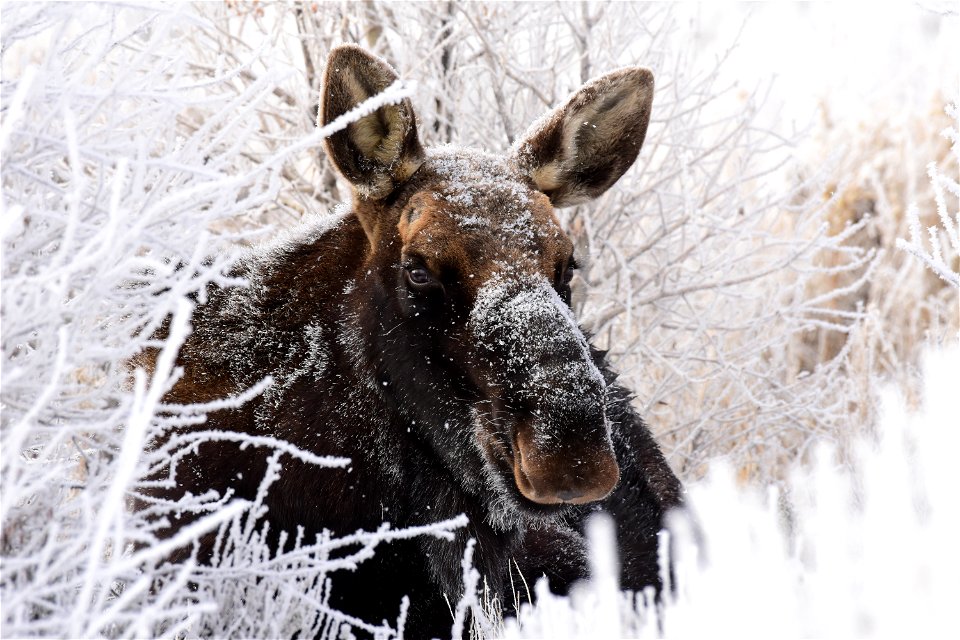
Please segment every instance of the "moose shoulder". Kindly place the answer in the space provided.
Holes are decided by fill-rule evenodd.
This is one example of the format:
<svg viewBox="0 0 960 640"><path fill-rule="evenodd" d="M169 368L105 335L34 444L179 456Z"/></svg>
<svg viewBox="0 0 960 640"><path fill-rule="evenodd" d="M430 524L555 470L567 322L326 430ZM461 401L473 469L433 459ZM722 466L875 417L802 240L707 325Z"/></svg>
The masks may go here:
<svg viewBox="0 0 960 640"><path fill-rule="evenodd" d="M390 521L394 527L425 524L464 513L470 522L453 542L425 537L389 544L356 571L334 575L331 606L368 621L395 619L404 594L412 601L406 630L418 636L448 634L451 620L446 598L455 603L462 589L460 560L468 538L477 540L474 562L501 603L513 603L509 567L519 568L529 583L546 572L556 590L583 576L582 524L591 511L606 510L617 520L624 588L658 587L657 536L666 510L680 503L680 485L600 352L594 350L569 311L570 280L576 267L572 244L558 223L553 209L589 200L606 191L634 163L646 133L654 82L649 70L628 67L582 86L563 106L545 116L506 157L447 148L424 150L410 101L382 107L326 140L328 157L354 188L353 209L332 222L310 223L281 242L248 255L235 270L251 283L248 288L212 289L194 314L194 330L178 356L184 375L167 397L167 402L199 402L238 393L269 375L274 381L267 391L241 408L212 413L204 427L274 436L313 452L350 457L350 468L317 470L290 460L267 497L271 530L346 533ZM253 498L267 465L264 452L210 441L182 464L179 487L154 496L169 499L213 489ZM392 84L397 77L387 64L356 47L343 46L330 53L321 102L321 123L328 123Z"/></svg>

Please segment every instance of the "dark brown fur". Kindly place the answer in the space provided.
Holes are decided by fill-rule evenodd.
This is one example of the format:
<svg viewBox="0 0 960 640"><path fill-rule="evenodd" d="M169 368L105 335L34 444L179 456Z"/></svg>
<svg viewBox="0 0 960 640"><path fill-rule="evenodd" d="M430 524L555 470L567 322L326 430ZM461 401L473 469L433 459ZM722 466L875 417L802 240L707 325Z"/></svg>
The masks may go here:
<svg viewBox="0 0 960 640"><path fill-rule="evenodd" d="M567 310L572 247L552 208L594 197L613 184L634 161L646 132L653 78L645 69L624 69L592 82L543 122L506 158L454 150L422 150L409 100L378 111L327 140L328 154L355 188L354 209L333 224L316 220L283 241L251 253L235 269L252 283L247 289L212 289L193 317L194 330L178 356L185 374L165 401L191 403L236 394L271 374L274 386L240 409L213 413L204 427L274 436L318 454L350 457L348 469L316 469L289 459L267 499L272 530L347 533L391 522L394 527L426 524L465 513L470 523L452 542L426 537L386 545L357 571L335 574L332 605L371 622L395 619L402 596L410 595L409 637L448 634L451 622L444 594L454 603L462 591L460 560L468 538L476 539L475 563L500 601L511 605L510 568L514 561L530 584L544 572L561 592L584 573L582 527L589 512L605 509L617 520L625 588L659 587L656 536L666 510L680 503L680 485L600 352L590 348ZM174 501L187 489L196 493L210 489L252 498L265 471L265 451L209 442L181 467L178 489L153 494ZM355 47L340 47L330 54L320 117L325 124L395 81L390 67Z"/></svg>

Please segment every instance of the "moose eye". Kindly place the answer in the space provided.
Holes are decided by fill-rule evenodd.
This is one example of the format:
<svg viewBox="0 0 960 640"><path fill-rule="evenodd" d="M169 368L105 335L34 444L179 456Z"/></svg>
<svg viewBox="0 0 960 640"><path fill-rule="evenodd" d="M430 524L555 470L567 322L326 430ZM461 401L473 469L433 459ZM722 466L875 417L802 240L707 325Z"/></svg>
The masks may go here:
<svg viewBox="0 0 960 640"><path fill-rule="evenodd" d="M429 272L424 267L407 267L405 270L407 279L410 284L417 287L422 287L432 283L433 279Z"/></svg>
<svg viewBox="0 0 960 640"><path fill-rule="evenodd" d="M572 257L568 262L565 269L560 276L560 282L563 287L569 285L571 281L578 266L575 260Z"/></svg>

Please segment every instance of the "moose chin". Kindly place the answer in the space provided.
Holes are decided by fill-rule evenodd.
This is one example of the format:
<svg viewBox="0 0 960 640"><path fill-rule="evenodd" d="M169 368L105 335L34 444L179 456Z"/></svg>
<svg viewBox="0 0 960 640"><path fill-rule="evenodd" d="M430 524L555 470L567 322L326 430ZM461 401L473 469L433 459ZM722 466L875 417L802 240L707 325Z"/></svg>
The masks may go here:
<svg viewBox="0 0 960 640"><path fill-rule="evenodd" d="M583 525L591 512L607 511L616 523L624 589L660 588L656 538L668 510L681 504L681 486L606 360L579 327L569 308L576 257L554 209L588 201L607 191L636 160L645 136L653 97L653 75L644 67L616 70L583 86L558 108L542 117L506 155L495 155L450 147L424 149L410 100L378 108L326 139L326 155L353 189L352 208L335 219L317 217L281 241L250 251L232 270L250 283L245 288L210 288L193 316L194 329L178 356L183 375L164 401L191 404L237 394L270 375L273 385L243 407L212 412L202 428L272 436L317 454L349 457L347 469L318 469L290 460L265 499L271 531L344 534L390 522L395 527L421 525L465 514L469 522L452 541L427 537L391 542L355 571L334 572L330 606L366 621L396 619L403 596L410 598L406 632L411 637L447 636L452 622L448 606L463 594L461 558L469 539L476 540L474 563L500 603L514 603L510 572L519 570L529 584L545 574L557 593L585 575ZM205 442L180 465L176 486L154 489L149 499L173 500L210 491L253 499L267 467L267 452L226 441ZM330 52L320 104L320 125L327 124L393 84L398 77L388 64L353 45ZM212 554L213 539L204 539L194 552L203 560ZM191 520L186 516L160 532L169 536ZM156 353L144 352L135 363L150 368Z"/></svg>

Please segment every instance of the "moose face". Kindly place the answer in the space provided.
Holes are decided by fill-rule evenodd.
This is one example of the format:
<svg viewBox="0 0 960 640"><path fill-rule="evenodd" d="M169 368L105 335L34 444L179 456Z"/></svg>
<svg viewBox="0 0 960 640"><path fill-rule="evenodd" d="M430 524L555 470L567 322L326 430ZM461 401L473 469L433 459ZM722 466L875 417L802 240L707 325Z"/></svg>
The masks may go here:
<svg viewBox="0 0 960 640"><path fill-rule="evenodd" d="M438 361L457 371L464 381L474 444L482 455L486 476L529 511L548 511L566 503L586 503L604 498L619 480L605 409L606 385L570 309L570 280L576 265L572 244L560 226L553 208L592 199L612 185L634 161L644 138L652 96L652 75L635 67L610 74L585 86L562 107L545 117L506 158L445 148L426 154L418 141L412 108L408 101L376 111L326 140L329 157L355 188L355 211L371 243L370 264L376 264L403 329L423 343L425 362ZM321 107L321 119L328 123L397 79L387 64L349 45L331 52Z"/></svg>
<svg viewBox="0 0 960 640"><path fill-rule="evenodd" d="M591 359L589 348L569 309L569 284L574 264L572 244L560 227L548 198L501 158L450 151L426 159L396 224L399 250L397 294L407 318L420 320L409 325L425 332L437 328L432 339L440 360L454 362L465 372L474 391L473 414L474 435L488 465L521 500L543 505L586 502L604 497L618 481L618 469L611 448L604 412L605 382Z"/></svg>

